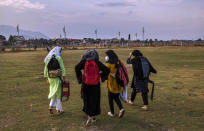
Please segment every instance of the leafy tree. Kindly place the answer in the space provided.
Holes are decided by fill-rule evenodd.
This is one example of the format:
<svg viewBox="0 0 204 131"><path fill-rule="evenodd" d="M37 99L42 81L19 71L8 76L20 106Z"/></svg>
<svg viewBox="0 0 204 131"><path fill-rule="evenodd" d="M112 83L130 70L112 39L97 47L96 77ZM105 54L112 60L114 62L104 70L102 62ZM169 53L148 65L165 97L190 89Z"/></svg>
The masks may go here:
<svg viewBox="0 0 204 131"><path fill-rule="evenodd" d="M0 39L2 40L6 40L6 37L2 35L0 35Z"/></svg>
<svg viewBox="0 0 204 131"><path fill-rule="evenodd" d="M202 39L200 38L196 41L202 41Z"/></svg>
<svg viewBox="0 0 204 131"><path fill-rule="evenodd" d="M151 40L150 38L149 43L152 44L153 42L152 38Z"/></svg>
<svg viewBox="0 0 204 131"><path fill-rule="evenodd" d="M15 41L13 36L11 34L8 40L9 44L12 45Z"/></svg>
<svg viewBox="0 0 204 131"><path fill-rule="evenodd" d="M128 39L130 42L131 38L131 35L129 33L128 35Z"/></svg>
<svg viewBox="0 0 204 131"><path fill-rule="evenodd" d="M145 43L148 43L148 39L147 40L146 38Z"/></svg>

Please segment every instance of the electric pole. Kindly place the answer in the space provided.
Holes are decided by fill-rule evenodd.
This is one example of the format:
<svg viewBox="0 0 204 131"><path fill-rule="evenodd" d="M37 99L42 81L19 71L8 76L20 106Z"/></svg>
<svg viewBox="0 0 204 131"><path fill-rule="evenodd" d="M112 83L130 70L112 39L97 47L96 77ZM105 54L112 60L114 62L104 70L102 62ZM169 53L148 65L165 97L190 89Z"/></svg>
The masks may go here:
<svg viewBox="0 0 204 131"><path fill-rule="evenodd" d="M98 32L96 28L94 32L96 36L96 40L97 38L97 36Z"/></svg>
<svg viewBox="0 0 204 131"><path fill-rule="evenodd" d="M142 30L143 36L143 42L145 38L145 31L144 26Z"/></svg>
<svg viewBox="0 0 204 131"><path fill-rule="evenodd" d="M19 37L19 23L17 26L17 31Z"/></svg>
<svg viewBox="0 0 204 131"><path fill-rule="evenodd" d="M66 29L64 25L63 30L63 31L65 39L66 39Z"/></svg>
<svg viewBox="0 0 204 131"><path fill-rule="evenodd" d="M135 35L136 37L136 41L137 39L137 33Z"/></svg>
<svg viewBox="0 0 204 131"><path fill-rule="evenodd" d="M119 47L120 45L120 32L118 32L119 40Z"/></svg>

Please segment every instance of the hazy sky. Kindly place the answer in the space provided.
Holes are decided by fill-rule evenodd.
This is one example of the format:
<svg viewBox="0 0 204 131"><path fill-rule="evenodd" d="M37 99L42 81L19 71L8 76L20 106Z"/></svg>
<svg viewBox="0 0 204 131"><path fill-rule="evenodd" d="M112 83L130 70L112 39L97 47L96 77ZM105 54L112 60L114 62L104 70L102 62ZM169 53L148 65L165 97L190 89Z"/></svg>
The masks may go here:
<svg viewBox="0 0 204 131"><path fill-rule="evenodd" d="M118 37L118 32L121 31L121 36L127 38L129 32L131 35L131 39L135 39L135 34L137 33L139 39L142 39L142 27L145 26L145 38L160 39L196 39L200 38L204 39L204 0L0 0L0 25L10 25L15 26L19 24L21 29L36 31L39 31L52 38L58 37L62 34L62 29L65 24L68 37L74 38L95 37L94 30L98 29L98 37L109 38Z"/></svg>

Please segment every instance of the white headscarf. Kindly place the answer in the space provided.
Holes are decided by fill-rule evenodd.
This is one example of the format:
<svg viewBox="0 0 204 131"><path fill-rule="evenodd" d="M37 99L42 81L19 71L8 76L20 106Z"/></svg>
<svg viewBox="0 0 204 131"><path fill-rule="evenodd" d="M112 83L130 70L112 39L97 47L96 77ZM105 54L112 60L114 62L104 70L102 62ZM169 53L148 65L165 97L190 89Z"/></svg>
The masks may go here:
<svg viewBox="0 0 204 131"><path fill-rule="evenodd" d="M61 50L62 48L58 46L57 46L53 48L48 54L45 58L44 61L47 65L48 64L54 54L56 56L61 56Z"/></svg>

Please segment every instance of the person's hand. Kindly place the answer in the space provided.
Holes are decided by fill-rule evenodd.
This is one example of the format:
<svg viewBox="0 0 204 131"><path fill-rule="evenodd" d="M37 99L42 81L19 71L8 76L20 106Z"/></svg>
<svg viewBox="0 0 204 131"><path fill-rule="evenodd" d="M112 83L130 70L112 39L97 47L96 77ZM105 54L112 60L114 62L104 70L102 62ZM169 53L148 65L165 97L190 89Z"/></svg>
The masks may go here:
<svg viewBox="0 0 204 131"><path fill-rule="evenodd" d="M48 78L46 78L46 82L49 84Z"/></svg>
<svg viewBox="0 0 204 131"><path fill-rule="evenodd" d="M110 74L114 79L116 74L116 73L110 73Z"/></svg>
<svg viewBox="0 0 204 131"><path fill-rule="evenodd" d="M132 52L130 52L129 55L130 59L132 55Z"/></svg>
<svg viewBox="0 0 204 131"><path fill-rule="evenodd" d="M63 77L63 82L67 82L66 77Z"/></svg>

